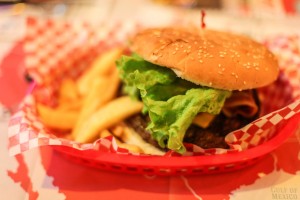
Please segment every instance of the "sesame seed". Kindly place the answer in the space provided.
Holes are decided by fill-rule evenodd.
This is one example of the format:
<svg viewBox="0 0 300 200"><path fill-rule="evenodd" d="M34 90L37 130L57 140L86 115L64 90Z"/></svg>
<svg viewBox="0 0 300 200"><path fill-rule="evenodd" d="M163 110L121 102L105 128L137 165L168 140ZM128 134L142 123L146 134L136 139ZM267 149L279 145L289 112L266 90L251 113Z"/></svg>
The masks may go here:
<svg viewBox="0 0 300 200"><path fill-rule="evenodd" d="M243 84L246 85L246 81L243 81Z"/></svg>
<svg viewBox="0 0 300 200"><path fill-rule="evenodd" d="M260 67L255 67L255 71L256 69L258 72L259 68Z"/></svg>
<svg viewBox="0 0 300 200"><path fill-rule="evenodd" d="M212 82L209 82L209 86L212 86Z"/></svg>
<svg viewBox="0 0 300 200"><path fill-rule="evenodd" d="M203 63L203 60L199 60L200 63Z"/></svg>
<svg viewBox="0 0 300 200"><path fill-rule="evenodd" d="M220 54L222 55L218 55L222 58L224 58L224 55Z"/></svg>
<svg viewBox="0 0 300 200"><path fill-rule="evenodd" d="M218 64L218 67L221 67L221 64Z"/></svg>
<svg viewBox="0 0 300 200"><path fill-rule="evenodd" d="M218 74L222 75L223 73L220 71L218 71Z"/></svg>

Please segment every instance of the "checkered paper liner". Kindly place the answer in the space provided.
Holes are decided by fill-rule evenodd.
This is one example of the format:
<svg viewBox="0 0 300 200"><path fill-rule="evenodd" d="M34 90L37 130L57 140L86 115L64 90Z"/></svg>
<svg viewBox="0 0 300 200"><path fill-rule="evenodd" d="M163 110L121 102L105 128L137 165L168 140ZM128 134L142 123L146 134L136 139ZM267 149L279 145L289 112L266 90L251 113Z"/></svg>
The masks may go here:
<svg viewBox="0 0 300 200"><path fill-rule="evenodd" d="M101 138L93 143L85 144L77 143L73 141L60 137L60 133L54 132L48 129L41 122L38 117L35 107L36 101L51 105L56 105L56 92L62 79L68 77L76 78L88 67L94 58L99 54L112 47L121 43L123 44L130 35L140 28L137 24L124 22L112 24L105 24L96 28L86 23L81 22L76 24L50 19L44 19L28 18L27 23L27 34L25 42L26 62L27 71L35 81L35 86L33 92L26 97L20 106L19 110L11 117L9 125L9 151L12 156L36 147L48 145L57 145L70 147L81 150L94 149L100 152L112 152L124 154L131 154L126 150L118 147L113 137ZM277 81L270 86L259 89L259 94L264 100L262 103L262 114L263 116L241 129L227 135L226 140L231 147L229 150L221 149L209 149L205 150L194 145L186 144L187 151L186 155L221 154L245 150L259 145L267 141L275 135L284 133L280 132L282 126L290 121L288 120L300 112L300 55L299 51L300 47L299 38L290 39L291 37L280 36L267 40L266 45L279 56L281 72ZM166 153L166 156L178 155L171 151Z"/></svg>

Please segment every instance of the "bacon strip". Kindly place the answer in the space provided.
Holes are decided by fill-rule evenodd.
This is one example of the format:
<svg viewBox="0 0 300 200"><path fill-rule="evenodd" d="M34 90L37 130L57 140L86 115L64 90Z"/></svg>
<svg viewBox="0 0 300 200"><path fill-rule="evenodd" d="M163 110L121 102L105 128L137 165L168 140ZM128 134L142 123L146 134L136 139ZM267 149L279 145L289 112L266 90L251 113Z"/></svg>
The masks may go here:
<svg viewBox="0 0 300 200"><path fill-rule="evenodd" d="M241 91L233 92L230 98L227 99L222 110L223 113L228 117L232 117L238 115L240 115L244 117L249 118L253 117L258 111L258 106L256 103L253 95L253 91L249 90L245 90L247 91Z"/></svg>

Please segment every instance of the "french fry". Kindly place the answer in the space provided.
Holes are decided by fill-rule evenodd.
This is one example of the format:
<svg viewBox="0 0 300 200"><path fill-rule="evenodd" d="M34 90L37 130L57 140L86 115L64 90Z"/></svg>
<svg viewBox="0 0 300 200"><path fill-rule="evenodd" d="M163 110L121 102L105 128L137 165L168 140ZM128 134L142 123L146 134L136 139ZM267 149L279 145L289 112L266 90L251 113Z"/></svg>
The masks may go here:
<svg viewBox="0 0 300 200"><path fill-rule="evenodd" d="M83 101L82 103L82 99L77 99L79 100L67 102L67 101L60 102L58 106L58 109L64 111L62 110L67 111L77 111L79 113L82 107Z"/></svg>
<svg viewBox="0 0 300 200"><path fill-rule="evenodd" d="M78 135L80 128L85 120L102 106L113 99L116 95L119 87L120 80L118 76L117 70L115 69L111 76L107 77L101 77L95 80L95 81L89 93L84 101L78 120L72 132L73 137L77 137L75 136Z"/></svg>
<svg viewBox="0 0 300 200"><path fill-rule="evenodd" d="M129 152L136 153L144 153L142 149L136 145L131 144L127 144L122 142L118 139L115 136L115 140L117 144L119 147L127 149ZM108 130L106 129L100 132L100 138L103 138L109 136L114 136L114 134L113 134ZM118 127L120 127L119 125Z"/></svg>
<svg viewBox="0 0 300 200"><path fill-rule="evenodd" d="M116 95L118 90L120 81L117 70L115 69L113 74L111 76L103 78L104 77L99 78L95 83L89 94L86 98L84 102L82 114L84 118L85 118L97 110L97 109L113 99Z"/></svg>
<svg viewBox="0 0 300 200"><path fill-rule="evenodd" d="M119 124L117 125L116 125L110 129L114 136L119 137L117 138L122 138L122 136L124 133L124 125L123 124Z"/></svg>
<svg viewBox="0 0 300 200"><path fill-rule="evenodd" d="M85 96L88 92L90 88L91 84L92 81L96 78L100 76L104 76L108 74L111 70L115 68L115 62L117 58L121 56L123 49L121 48L115 48L109 51L108 51L96 58L92 65L79 79L77 83L77 85L79 92L82 96Z"/></svg>
<svg viewBox="0 0 300 200"><path fill-rule="evenodd" d="M129 144L125 143L119 143L118 145L119 147L127 149L129 152L136 153L144 153L144 152L141 148L136 145Z"/></svg>
<svg viewBox="0 0 300 200"><path fill-rule="evenodd" d="M79 94L77 88L76 82L72 79L64 79L62 82L61 86L59 90L59 103L62 104L63 104L67 102L77 101L79 98Z"/></svg>
<svg viewBox="0 0 300 200"><path fill-rule="evenodd" d="M107 136L112 136L111 132L109 130L105 129L106 130L101 131L99 135L100 138L109 137Z"/></svg>
<svg viewBox="0 0 300 200"><path fill-rule="evenodd" d="M37 104L37 110L39 114L41 121L47 126L53 128L64 130L68 130L72 129L77 120L78 116L78 111L70 111L66 112L65 110L56 109L54 108L48 107L42 104Z"/></svg>
<svg viewBox="0 0 300 200"><path fill-rule="evenodd" d="M87 142L91 142L96 136L97 138L98 133L107 128L108 128L117 123L132 115L141 111L143 106L142 102L136 101L127 96L123 96L113 100L102 107L96 112L89 117L83 124L77 132L81 134L78 134L74 136L75 141L84 143Z"/></svg>
<svg viewBox="0 0 300 200"><path fill-rule="evenodd" d="M163 155L166 153L161 150L155 147L149 143L145 142L141 136L133 130L124 124L122 137L121 135L120 139L128 145L134 145L139 147L143 153L147 154L156 155Z"/></svg>
<svg viewBox="0 0 300 200"><path fill-rule="evenodd" d="M122 122L115 125L108 130L101 131L100 137L111 135L115 136L118 140L117 141L118 146L124 148L128 149L131 152L148 154L155 155L163 155L166 153L165 152L159 149L144 141L144 139L136 132L125 124L125 123Z"/></svg>

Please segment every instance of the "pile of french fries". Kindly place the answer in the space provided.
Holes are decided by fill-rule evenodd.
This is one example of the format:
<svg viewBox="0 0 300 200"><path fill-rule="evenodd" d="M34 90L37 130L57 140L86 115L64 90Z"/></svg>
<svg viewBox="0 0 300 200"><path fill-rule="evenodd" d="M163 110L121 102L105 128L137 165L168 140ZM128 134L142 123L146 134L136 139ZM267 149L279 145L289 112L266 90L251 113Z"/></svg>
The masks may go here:
<svg viewBox="0 0 300 200"><path fill-rule="evenodd" d="M46 127L65 131L69 133L67 137L75 141L82 143L94 142L96 139L112 135L119 146L127 149L131 152L138 153L144 153L142 149L135 144L136 141L131 141L130 133L123 121L130 116L135 114L141 112L143 106L142 102L136 101L127 96L118 96L118 92L120 85L120 81L117 69L114 62L120 57L123 52L122 47L118 47L112 49L97 57L89 68L77 79L64 79L59 90L58 101L58 106L54 107L49 107L37 102L37 109L40 119Z"/></svg>

